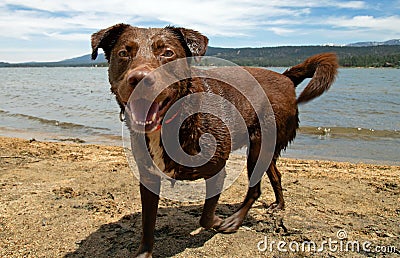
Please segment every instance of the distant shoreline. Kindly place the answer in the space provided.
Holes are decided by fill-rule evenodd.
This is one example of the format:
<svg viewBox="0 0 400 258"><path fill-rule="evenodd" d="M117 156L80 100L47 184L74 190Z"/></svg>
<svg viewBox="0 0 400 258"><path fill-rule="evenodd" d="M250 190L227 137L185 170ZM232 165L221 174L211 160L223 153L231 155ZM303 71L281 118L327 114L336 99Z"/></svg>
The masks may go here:
<svg viewBox="0 0 400 258"><path fill-rule="evenodd" d="M209 47L207 51L206 56L219 58L227 60L242 66L277 67L288 67L293 66L301 62L310 56L324 52L334 52L338 54L340 67L383 67L400 68L400 45L379 45L377 46L289 46L271 47L249 48L227 48ZM49 62L36 62L14 63L0 62L0 67L77 67L108 66L103 54L100 54L96 60L91 61L91 54L81 56L61 61Z"/></svg>
<svg viewBox="0 0 400 258"><path fill-rule="evenodd" d="M36 132L25 130L0 127L0 138L13 139L13 138L21 140L54 143L81 144L82 146L99 145L113 147L120 147L124 145L121 135L107 135L87 136L67 135L45 132ZM321 160L329 162L345 162L355 164L367 164L379 166L399 166L399 163L395 161L385 160L357 160L356 158L352 159L343 159L335 157L317 157L313 155L298 155L300 150L287 150L282 153L282 158L302 160ZM233 152L232 154L243 156L245 155L245 149L241 149ZM299 134L301 133L302 129L299 129ZM298 144L297 147L301 147Z"/></svg>
<svg viewBox="0 0 400 258"><path fill-rule="evenodd" d="M83 67L102 68L106 68L108 67L107 63L103 63L105 64L100 64L72 65L57 65L53 66L49 65L15 65L11 64L10 66L1 66L0 64L0 69L5 68L78 68ZM344 69L349 68L370 69L400 69L400 66L375 66L377 67L372 66L368 67L358 66L341 66L338 68ZM274 67L292 67L290 66L259 66L255 65L254 67L263 67L267 68ZM241 66L243 65L237 64ZM248 65L244 65L242 66L246 66Z"/></svg>

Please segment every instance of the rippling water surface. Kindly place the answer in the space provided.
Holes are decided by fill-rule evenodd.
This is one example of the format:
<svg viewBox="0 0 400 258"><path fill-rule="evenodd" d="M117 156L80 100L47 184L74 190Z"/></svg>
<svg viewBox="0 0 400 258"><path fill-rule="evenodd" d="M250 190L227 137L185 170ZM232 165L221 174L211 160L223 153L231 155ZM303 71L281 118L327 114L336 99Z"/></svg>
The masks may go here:
<svg viewBox="0 0 400 258"><path fill-rule="evenodd" d="M299 106L301 128L294 142L283 155L287 157L339 160L346 161L400 164L400 69L361 69L341 69L337 80L330 90L319 98L303 105ZM109 90L106 68L1 68L0 73L0 135L51 140L58 140L68 138L79 138L91 143L121 144L121 124L118 119L119 108ZM282 73L285 68L270 68ZM304 82L297 91L301 92L306 82Z"/></svg>

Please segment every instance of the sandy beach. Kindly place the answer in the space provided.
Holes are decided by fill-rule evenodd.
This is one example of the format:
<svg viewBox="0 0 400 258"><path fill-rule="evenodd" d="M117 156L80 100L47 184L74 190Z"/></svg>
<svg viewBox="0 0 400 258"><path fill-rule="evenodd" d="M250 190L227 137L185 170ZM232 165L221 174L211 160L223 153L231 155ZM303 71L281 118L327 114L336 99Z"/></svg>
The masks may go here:
<svg viewBox="0 0 400 258"><path fill-rule="evenodd" d="M184 203L161 199L156 228L156 240L154 257L357 257L381 256L385 250L385 257L397 257L400 253L400 166L392 166L305 160L281 159L277 165L282 173L286 210L271 214L266 211L265 206L273 201L273 194L267 176L263 180L263 194L253 207L240 230L233 234L220 234L212 230L206 230L191 235L197 228L203 202ZM139 184L129 167L121 146L90 145L68 142L41 142L14 138L0 137L0 257L130 257L138 246L141 232ZM228 217L242 200L247 187L247 177L243 172L236 182L222 194L217 212L222 217ZM305 242L314 242L320 250L302 250L301 245ZM350 242L359 244L359 250L343 248ZM235 160L244 159L240 156L231 156L230 166L235 170ZM336 240L336 248L323 243ZM286 243L279 249L278 242Z"/></svg>

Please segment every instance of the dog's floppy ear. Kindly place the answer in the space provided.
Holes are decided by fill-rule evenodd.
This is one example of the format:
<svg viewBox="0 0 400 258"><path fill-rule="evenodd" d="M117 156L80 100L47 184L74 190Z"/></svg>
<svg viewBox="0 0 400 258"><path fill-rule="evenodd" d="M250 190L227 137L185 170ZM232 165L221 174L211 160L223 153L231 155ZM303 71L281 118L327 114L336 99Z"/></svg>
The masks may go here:
<svg viewBox="0 0 400 258"><path fill-rule="evenodd" d="M208 38L200 33L194 30L178 27L180 28L172 27L168 27L174 30L179 31L183 37L185 41L187 46L191 52L192 56L203 56L206 52L208 44Z"/></svg>
<svg viewBox="0 0 400 258"><path fill-rule="evenodd" d="M106 59L109 61L111 51L120 36L129 25L121 23L122 24L117 24L106 29L103 29L93 34L92 33L91 39L92 53L91 57L94 61L97 57L99 48L102 48L105 54Z"/></svg>

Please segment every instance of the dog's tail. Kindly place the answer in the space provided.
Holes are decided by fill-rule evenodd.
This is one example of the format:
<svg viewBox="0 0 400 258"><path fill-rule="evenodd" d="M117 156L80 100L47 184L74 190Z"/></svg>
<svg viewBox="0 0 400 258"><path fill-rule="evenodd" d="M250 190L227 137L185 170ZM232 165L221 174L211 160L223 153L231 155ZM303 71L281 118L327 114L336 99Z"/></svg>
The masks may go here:
<svg viewBox="0 0 400 258"><path fill-rule="evenodd" d="M336 54L332 53L321 53L313 56L307 59L302 63L291 68L285 71L283 74L291 79L295 86L299 85L305 78L312 78L308 84L297 99L297 103L307 102L319 96L323 93L328 90L334 81L337 74L338 64L338 60Z"/></svg>

